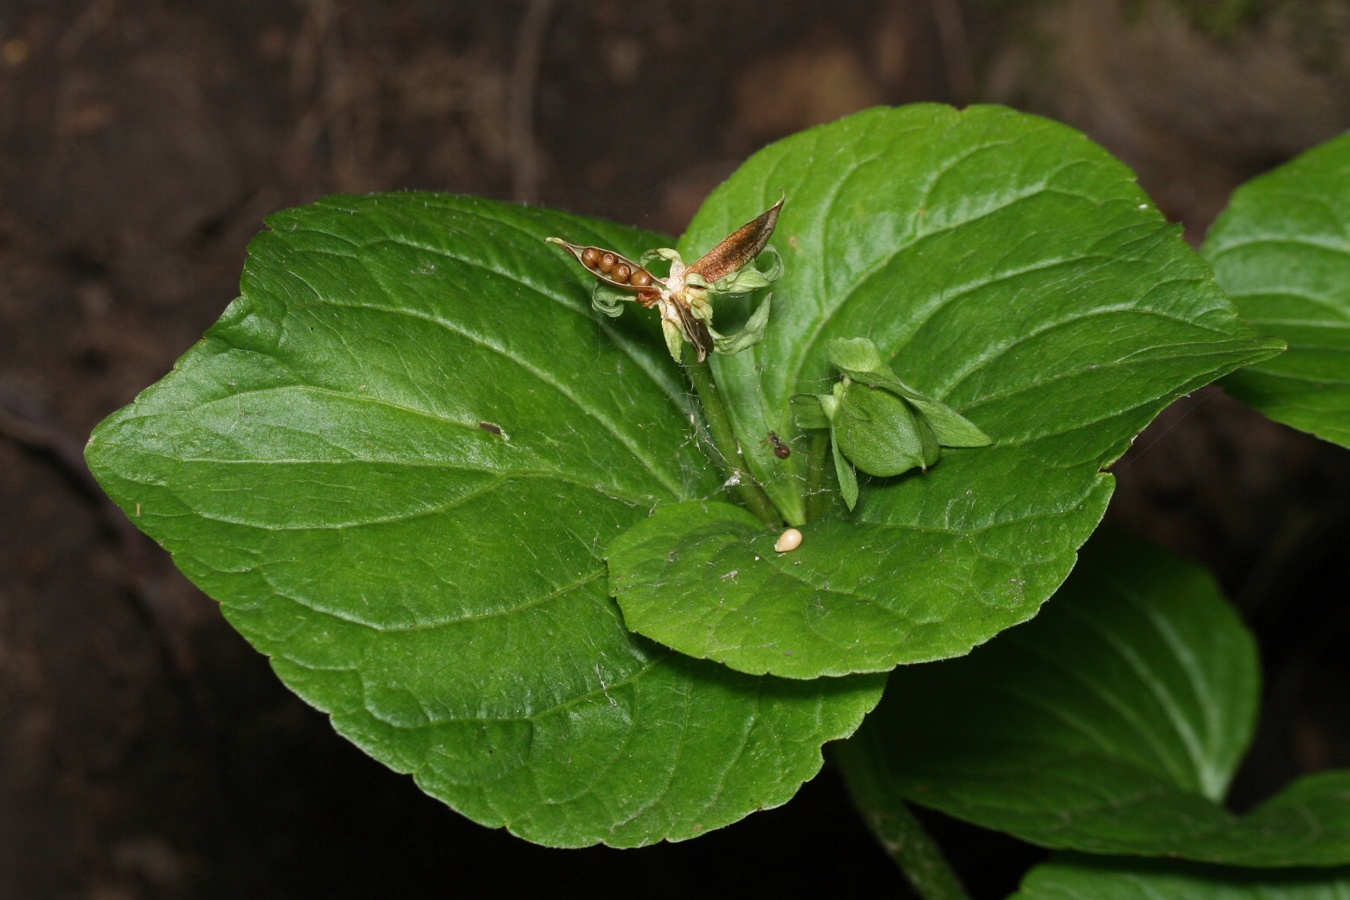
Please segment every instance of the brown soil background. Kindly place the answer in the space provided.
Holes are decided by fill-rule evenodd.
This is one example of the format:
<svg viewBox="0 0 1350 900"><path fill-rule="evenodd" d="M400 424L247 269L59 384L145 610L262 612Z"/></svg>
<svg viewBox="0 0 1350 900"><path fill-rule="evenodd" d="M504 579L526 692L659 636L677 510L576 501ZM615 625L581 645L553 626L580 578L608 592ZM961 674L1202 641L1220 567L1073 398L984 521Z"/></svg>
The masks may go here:
<svg viewBox="0 0 1350 900"><path fill-rule="evenodd" d="M1344 2L1064 2L641 0L470 2L8 0L0 15L0 896L23 898L797 896L862 896L897 890L897 879L827 771L790 804L693 842L627 851L550 851L471 824L357 752L290 694L160 551L129 528L89 482L79 454L90 428L164 373L235 296L247 242L269 212L334 192L426 188L537 202L677 234L710 188L762 144L875 103L999 101L1075 124L1131 164L1163 210L1199 237L1235 185L1350 126L1350 12ZM1120 465L1113 522L1212 566L1259 634L1268 671L1262 731L1236 790L1237 803L1250 804L1300 773L1350 764L1347 590L1350 453L1280 427L1209 388L1167 410ZM1002 896L1036 853L940 820L934 822L979 896Z"/></svg>

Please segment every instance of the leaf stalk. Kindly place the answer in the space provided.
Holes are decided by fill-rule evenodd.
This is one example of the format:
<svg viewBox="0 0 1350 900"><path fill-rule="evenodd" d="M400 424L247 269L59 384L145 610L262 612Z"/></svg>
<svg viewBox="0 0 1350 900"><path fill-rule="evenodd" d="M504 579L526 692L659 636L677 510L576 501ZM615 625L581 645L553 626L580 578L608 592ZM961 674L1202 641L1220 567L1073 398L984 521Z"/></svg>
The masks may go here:
<svg viewBox="0 0 1350 900"><path fill-rule="evenodd" d="M691 348L686 345L684 357L685 368L694 387L703 411L705 421L725 477L732 492L745 507L769 526L780 527L784 520L768 496L747 470L741 467L742 451L734 432L726 406L722 400L708 365L694 360Z"/></svg>
<svg viewBox="0 0 1350 900"><path fill-rule="evenodd" d="M834 758L841 765L849 791L865 822L885 851L924 900L969 900L969 896L935 842L915 816L887 776L883 753L876 731L865 726L851 738L837 745Z"/></svg>
<svg viewBox="0 0 1350 900"><path fill-rule="evenodd" d="M808 459L807 482L805 500L805 515L808 522L822 518L828 510L829 496L825 485L826 475L826 462L829 440L828 432L816 431L812 433Z"/></svg>

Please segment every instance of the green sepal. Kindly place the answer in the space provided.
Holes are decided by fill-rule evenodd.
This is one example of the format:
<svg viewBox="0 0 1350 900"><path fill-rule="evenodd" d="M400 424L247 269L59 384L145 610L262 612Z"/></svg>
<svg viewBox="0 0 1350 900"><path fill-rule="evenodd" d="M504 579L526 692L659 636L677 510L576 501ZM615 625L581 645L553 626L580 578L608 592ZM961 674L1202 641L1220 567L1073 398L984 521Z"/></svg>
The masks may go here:
<svg viewBox="0 0 1350 900"><path fill-rule="evenodd" d="M682 295L694 318L703 322L706 326L711 326L713 319L713 308L709 300L709 292L703 279L694 273L690 273L686 278L685 286Z"/></svg>
<svg viewBox="0 0 1350 900"><path fill-rule="evenodd" d="M592 308L606 316L613 318L622 314L624 308L622 303L633 301L633 295L620 289L601 281L597 281L593 287L592 296Z"/></svg>
<svg viewBox="0 0 1350 900"><path fill-rule="evenodd" d="M673 359L677 364L681 362L681 357L685 341L684 334L676 323L662 316L660 322L667 349Z"/></svg>
<svg viewBox="0 0 1350 900"><path fill-rule="evenodd" d="M841 494L849 511L853 510L856 505L859 495L859 488L856 474L852 466L844 457L839 448L839 444L832 426L831 431L831 450Z"/></svg>
<svg viewBox="0 0 1350 900"><path fill-rule="evenodd" d="M739 295L753 292L768 287L782 276L785 269L780 255L772 246L766 246L753 263L742 267L709 287L715 295ZM759 260L768 260L768 270L760 270Z"/></svg>
<svg viewBox="0 0 1350 900"><path fill-rule="evenodd" d="M740 352L761 342L765 336L771 305L771 296L766 296L759 306L747 321L743 329L731 335L723 335L708 326L714 340L714 352L725 355L732 355Z"/></svg>
<svg viewBox="0 0 1350 900"><path fill-rule="evenodd" d="M793 395L790 401L794 422L800 430L813 430L830 428L830 421L822 406L822 401L826 399L833 401L833 397L807 394Z"/></svg>
<svg viewBox="0 0 1350 900"><path fill-rule="evenodd" d="M682 258L678 251L671 248L653 248L643 252L639 258L639 262L645 267L657 259L662 259L668 262L680 262L683 264Z"/></svg>
<svg viewBox="0 0 1350 900"><path fill-rule="evenodd" d="M827 344L827 356L831 364L837 369L851 377L862 379L862 373L889 373L889 369L874 343L865 337L852 339L830 339Z"/></svg>
<svg viewBox="0 0 1350 900"><path fill-rule="evenodd" d="M993 440L974 424L944 404L927 398L906 397L909 402L932 429L939 444L944 447L957 448L968 448L988 446Z"/></svg>

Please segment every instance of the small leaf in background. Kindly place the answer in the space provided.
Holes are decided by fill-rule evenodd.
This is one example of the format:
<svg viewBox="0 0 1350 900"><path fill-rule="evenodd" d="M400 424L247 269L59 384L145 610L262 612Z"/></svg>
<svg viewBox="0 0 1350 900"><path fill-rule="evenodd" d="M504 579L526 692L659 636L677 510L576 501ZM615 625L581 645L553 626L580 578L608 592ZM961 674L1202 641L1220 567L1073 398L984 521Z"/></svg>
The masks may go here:
<svg viewBox="0 0 1350 900"><path fill-rule="evenodd" d="M1327 142L1239 188L1206 237L1203 251L1244 319L1260 329L1288 341L1288 352L1231 374L1223 382L1224 389L1274 419L1350 448L1350 133Z"/></svg>
<svg viewBox="0 0 1350 900"><path fill-rule="evenodd" d="M882 703L857 736L839 749L845 770L866 765L868 777L885 776L905 798L974 824L1005 831L1038 845L1096 853L1170 856L1244 866L1318 866L1350 864L1350 771L1306 776L1245 816L1233 816L1220 803L1252 735L1259 690L1255 644L1204 570L1110 535L1097 537L1085 548L1081 565L1034 622L1009 631L964 659L895 671Z"/></svg>
<svg viewBox="0 0 1350 900"><path fill-rule="evenodd" d="M1258 869L1218 866L1171 860L1122 857L1095 857L1072 853L1060 853L1030 871L1011 900L1153 900L1160 898L1181 898L1197 900L1350 900L1350 869L1342 867L1322 869Z"/></svg>
<svg viewBox="0 0 1350 900"><path fill-rule="evenodd" d="M850 734L881 694L877 677L803 683L750 677L672 653L626 631L607 587L603 548L657 505L718 493L721 481L694 441L687 384L662 347L653 322L602 317L589 307L590 280L542 240L554 232L635 254L663 239L615 225L476 199L411 193L334 199L276 214L251 246L240 297L169 375L96 429L86 455L98 479L138 526L160 542L299 696L331 715L335 729L392 769L412 774L424 790L477 821L550 846L633 845L690 838L788 800L821 767L821 744Z"/></svg>
<svg viewBox="0 0 1350 900"><path fill-rule="evenodd" d="M1115 482L1105 470L1171 400L1282 347L1241 322L1205 264L1139 190L1129 170L1079 133L1054 122L1000 108L920 106L870 110L780 141L755 155L707 200L679 245L686 255L713 245L752 210L788 193L774 238L786 270L774 286L774 315L763 341L735 357L713 357L711 365L743 455L727 468L749 470L804 542L789 558L760 552L776 532L754 535L729 525L717 554L703 531L682 539L670 517L645 569L661 576L647 586L620 570L618 598L630 627L686 654L715 659L741 671L810 678L962 655L1004 629L1032 618L1072 569L1077 551L1101 520ZM828 359L832 339L869 339L897 379L977 425L995 443L978 449L944 451L938 466L892 478L853 478L836 447L779 458L764 437L770 430L795 447L803 433L793 421L793 395L830 396L839 375ZM743 302L720 304L717 315L750 315ZM858 507L846 520L840 491ZM691 529L708 525L690 514Z"/></svg>

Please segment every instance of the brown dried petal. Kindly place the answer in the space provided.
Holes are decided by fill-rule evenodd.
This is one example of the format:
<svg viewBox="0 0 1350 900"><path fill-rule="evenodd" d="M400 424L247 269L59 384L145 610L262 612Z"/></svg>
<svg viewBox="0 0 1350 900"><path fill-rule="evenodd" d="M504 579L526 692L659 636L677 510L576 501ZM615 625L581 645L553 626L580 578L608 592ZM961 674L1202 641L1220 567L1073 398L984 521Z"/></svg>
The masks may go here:
<svg viewBox="0 0 1350 900"><path fill-rule="evenodd" d="M785 198L781 198L778 202L755 219L739 228L691 265L688 270L699 274L708 284L712 284L737 271L756 257L766 246L773 232Z"/></svg>

